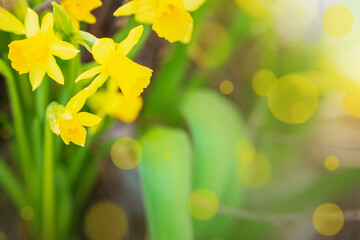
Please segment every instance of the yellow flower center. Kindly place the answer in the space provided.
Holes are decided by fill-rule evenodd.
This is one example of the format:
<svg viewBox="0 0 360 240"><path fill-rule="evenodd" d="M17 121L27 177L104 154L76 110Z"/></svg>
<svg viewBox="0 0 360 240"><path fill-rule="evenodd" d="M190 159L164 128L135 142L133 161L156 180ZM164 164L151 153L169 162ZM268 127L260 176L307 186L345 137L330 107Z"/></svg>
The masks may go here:
<svg viewBox="0 0 360 240"><path fill-rule="evenodd" d="M50 39L43 34L39 33L32 37L22 40L13 41L9 46L9 58L12 62L12 67L17 70L21 74L29 72L34 65L45 58L50 54L49 45Z"/></svg>

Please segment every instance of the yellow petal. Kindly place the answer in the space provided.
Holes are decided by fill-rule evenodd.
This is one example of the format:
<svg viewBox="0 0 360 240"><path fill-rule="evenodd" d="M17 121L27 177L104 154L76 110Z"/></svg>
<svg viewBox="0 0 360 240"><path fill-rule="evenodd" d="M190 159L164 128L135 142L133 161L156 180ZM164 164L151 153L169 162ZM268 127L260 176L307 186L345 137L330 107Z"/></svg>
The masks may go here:
<svg viewBox="0 0 360 240"><path fill-rule="evenodd" d="M193 23L191 23L189 27L188 33L187 34L184 39L181 40L182 43L186 44L190 42L192 37L193 27Z"/></svg>
<svg viewBox="0 0 360 240"><path fill-rule="evenodd" d="M152 70L148 68L136 63L125 57L120 55L116 55L118 56L112 60L109 64L108 68L108 72L111 78L113 78L117 83L125 97L133 98L138 97L149 84L150 82L150 78L152 74ZM118 67L121 66L121 68Z"/></svg>
<svg viewBox="0 0 360 240"><path fill-rule="evenodd" d="M53 29L54 21L52 13L48 13L43 17L40 31L45 34L53 33Z"/></svg>
<svg viewBox="0 0 360 240"><path fill-rule="evenodd" d="M121 42L118 46L118 50L116 51L119 51L125 55L126 56L138 42L142 34L144 29L142 25L139 26L134 28L129 32L129 34L126 39Z"/></svg>
<svg viewBox="0 0 360 240"><path fill-rule="evenodd" d="M10 32L21 35L26 33L24 25L12 14L3 8L0 7L0 30L8 32Z"/></svg>
<svg viewBox="0 0 360 240"><path fill-rule="evenodd" d="M143 5L143 4L141 3L145 1L137 0L133 0L123 5L116 10L113 15L117 17L120 16L124 16L131 15L139 11Z"/></svg>
<svg viewBox="0 0 360 240"><path fill-rule="evenodd" d="M76 83L82 80L91 78L98 74L102 71L102 67L101 66L97 66L93 68L87 71L86 71L78 76L78 77L75 81Z"/></svg>
<svg viewBox="0 0 360 240"><path fill-rule="evenodd" d="M107 79L108 79L109 75L105 73L102 73L98 75L86 89L87 92L89 97L95 94L98 89L104 84Z"/></svg>
<svg viewBox="0 0 360 240"><path fill-rule="evenodd" d="M26 34L27 38L31 37L38 33L39 31L39 19L37 13L33 10L29 8L28 7L28 11L25 18L25 22Z"/></svg>
<svg viewBox="0 0 360 240"><path fill-rule="evenodd" d="M101 120L101 118L96 115L86 112L81 112L77 114L76 117L80 124L80 125L85 126L91 127L98 124Z"/></svg>
<svg viewBox="0 0 360 240"><path fill-rule="evenodd" d="M74 114L80 111L83 106L84 106L86 101L88 97L88 93L85 88L79 92L73 97L70 99L65 108L68 111L73 114Z"/></svg>
<svg viewBox="0 0 360 240"><path fill-rule="evenodd" d="M82 146L86 145L85 144L86 136L86 129L79 124L76 120L72 119L73 120L68 120L60 121L59 125L60 127L60 135L63 140L68 145L70 141L77 145Z"/></svg>
<svg viewBox="0 0 360 240"><path fill-rule="evenodd" d="M55 58L51 55L48 57L46 69L48 75L54 80L60 84L64 85L64 78L60 69L56 62Z"/></svg>
<svg viewBox="0 0 360 240"><path fill-rule="evenodd" d="M185 9L191 12L196 10L207 0L183 0L184 5Z"/></svg>
<svg viewBox="0 0 360 240"><path fill-rule="evenodd" d="M95 42L95 43L92 48L92 51L94 59L100 64L102 64L108 61L116 52L116 46L114 40L113 40L109 38L102 38Z"/></svg>
<svg viewBox="0 0 360 240"><path fill-rule="evenodd" d="M74 58L80 51L76 49L73 45L67 42L59 40L60 39L55 38L51 43L50 46L51 55L52 54L59 57L64 60L68 60Z"/></svg>
<svg viewBox="0 0 360 240"><path fill-rule="evenodd" d="M29 77L32 87L33 92L35 89L39 87L43 80L43 78L46 72L46 68L44 62L42 61L37 63L31 68L31 69L29 73Z"/></svg>
<svg viewBox="0 0 360 240"><path fill-rule="evenodd" d="M163 37L170 42L180 41L184 39L188 35L189 29L193 23L193 20L190 14L183 8L175 5L170 5L172 7L168 6L158 13L155 19L153 26L153 30L157 33L159 37Z"/></svg>
<svg viewBox="0 0 360 240"><path fill-rule="evenodd" d="M89 24L93 24L96 23L96 18L93 14L89 13L85 15L83 21Z"/></svg>

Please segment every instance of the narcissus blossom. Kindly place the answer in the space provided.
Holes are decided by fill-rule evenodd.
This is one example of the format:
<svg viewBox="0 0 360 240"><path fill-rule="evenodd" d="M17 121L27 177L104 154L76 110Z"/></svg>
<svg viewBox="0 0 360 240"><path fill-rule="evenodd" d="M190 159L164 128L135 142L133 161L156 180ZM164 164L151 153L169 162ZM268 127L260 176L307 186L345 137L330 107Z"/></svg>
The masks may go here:
<svg viewBox="0 0 360 240"><path fill-rule="evenodd" d="M84 146L85 144L87 132L84 126L90 127L94 126L100 122L101 118L93 114L86 112L79 112L85 102L86 98L87 97L83 95L86 94L86 91L82 90L71 99L65 107L55 102L52 103L48 106L46 114L51 129L56 135L60 135L65 144L72 142L77 145Z"/></svg>
<svg viewBox="0 0 360 240"><path fill-rule="evenodd" d="M81 74L76 80L76 82L85 79L91 78L98 75L93 81L87 89L89 96L93 95L97 89L101 87L110 76L117 84L126 98L137 98L149 84L152 73L152 70L146 67L136 63L129 59L127 55L139 40L143 31L143 26L138 26L130 31L129 35L125 40L118 44L109 38L101 38L95 42L92 48L92 53L94 58L99 65Z"/></svg>
<svg viewBox="0 0 360 240"><path fill-rule="evenodd" d="M74 58L78 53L79 51L71 44L61 40L55 36L53 29L54 22L52 13L47 13L42 20L41 28L40 29L38 16L35 11L28 9L28 10L25 20L26 39L13 41L9 45L9 54L8 56L11 61L11 66L21 74L28 73L33 90L40 86L41 83L46 72L53 79L60 84L64 84L64 78L60 68L57 64L54 56L60 57L62 59L66 60Z"/></svg>
<svg viewBox="0 0 360 240"><path fill-rule="evenodd" d="M98 91L95 95L88 100L89 107L101 117L103 118L107 115L114 117L128 123L135 121L138 116L143 104L142 97L132 98L125 98L123 94L118 91L118 87L114 81L109 81L107 85L105 90Z"/></svg>
<svg viewBox="0 0 360 240"><path fill-rule="evenodd" d="M65 0L60 3L61 5L69 14L75 27L79 29L79 21L81 22L85 22L91 24L95 23L97 21L96 20L95 16L90 12L97 8L101 6L102 6L102 4L101 0Z"/></svg>
<svg viewBox="0 0 360 240"><path fill-rule="evenodd" d="M135 19L140 22L144 23L153 24L153 30L161 37L163 37L170 42L181 41L187 44L191 39L193 27L193 20L189 12L197 10L204 2L206 0L132 0L115 11L114 16L125 16L135 14Z"/></svg>

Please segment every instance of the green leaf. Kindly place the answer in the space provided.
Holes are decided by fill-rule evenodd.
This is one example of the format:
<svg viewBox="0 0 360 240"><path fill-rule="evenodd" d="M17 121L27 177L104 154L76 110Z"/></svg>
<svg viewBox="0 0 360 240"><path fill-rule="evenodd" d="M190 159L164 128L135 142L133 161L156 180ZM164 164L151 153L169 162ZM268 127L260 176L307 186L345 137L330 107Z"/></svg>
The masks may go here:
<svg viewBox="0 0 360 240"><path fill-rule="evenodd" d="M53 7L53 11L55 28L59 31L63 33L67 36L69 37L73 35L75 31L72 24L71 19L69 15L64 8L54 1L52 3Z"/></svg>
<svg viewBox="0 0 360 240"><path fill-rule="evenodd" d="M188 137L184 131L176 129L157 127L149 130L142 136L141 141L143 152L143 159L140 165L140 173L144 196L146 213L150 234L150 239L163 240L169 239L174 240L193 239L191 217L187 208L187 203L191 188L191 149Z"/></svg>
<svg viewBox="0 0 360 240"><path fill-rule="evenodd" d="M245 133L243 120L235 107L223 97L210 90L196 90L188 93L181 107L181 110L190 129L193 141L195 155L193 189L205 188L211 190L217 195L220 205L235 206L241 206L243 201L244 193L244 189L237 177L237 160L234 149L237 141L245 137ZM224 235L229 232L232 224L235 224L234 219L217 214L212 220L201 222L196 220L195 225L196 239L209 239L212 237L225 237Z"/></svg>

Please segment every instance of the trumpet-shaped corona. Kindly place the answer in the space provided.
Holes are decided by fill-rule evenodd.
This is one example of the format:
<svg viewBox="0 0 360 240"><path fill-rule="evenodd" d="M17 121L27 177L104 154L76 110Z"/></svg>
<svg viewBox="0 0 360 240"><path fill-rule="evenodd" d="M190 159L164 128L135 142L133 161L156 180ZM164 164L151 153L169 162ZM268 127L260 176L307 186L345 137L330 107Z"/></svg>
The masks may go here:
<svg viewBox="0 0 360 240"><path fill-rule="evenodd" d="M135 14L135 17L137 21L145 23L153 24L153 29L159 36L164 38L171 42L181 41L187 44L191 39L193 27L193 20L189 12L196 10L203 4L205 0L132 0L115 11L114 16L123 16Z"/></svg>
<svg viewBox="0 0 360 240"><path fill-rule="evenodd" d="M126 56L140 39L143 31L143 26L139 26L131 30L127 38L117 45L111 38L103 38L96 41L92 48L92 51L94 58L99 65L81 74L76 80L76 82L85 79L91 78L98 75L86 90L91 97L104 83L110 77L115 81L121 90L123 95L127 98L137 98L150 83L150 78L152 74L152 70L134 62L128 58Z"/></svg>
<svg viewBox="0 0 360 240"><path fill-rule="evenodd" d="M56 135L60 135L65 144L73 143L80 146L84 146L86 138L87 133L84 126L90 127L94 126L100 122L101 118L93 114L86 112L79 112L83 106L86 100L86 91L82 90L71 99L66 106L61 105L55 102L52 103L48 106L46 114L51 129Z"/></svg>
<svg viewBox="0 0 360 240"><path fill-rule="evenodd" d="M28 73L33 90L40 86L41 83L46 72L53 79L60 84L64 84L64 77L54 57L55 56L59 57L64 60L72 59L80 52L71 44L61 40L55 36L53 29L54 22L52 13L47 13L42 20L42 24L40 29L38 15L32 10L29 8L25 20L25 27L26 39L14 41L9 44L9 54L8 56L11 61L12 67L21 74Z"/></svg>

